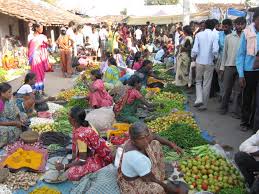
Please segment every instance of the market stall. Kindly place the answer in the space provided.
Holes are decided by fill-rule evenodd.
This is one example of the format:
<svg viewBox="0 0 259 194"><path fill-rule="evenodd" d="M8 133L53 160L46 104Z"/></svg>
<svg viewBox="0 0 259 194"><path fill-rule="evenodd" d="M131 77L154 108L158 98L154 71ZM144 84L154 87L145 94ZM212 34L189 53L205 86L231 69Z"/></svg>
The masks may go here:
<svg viewBox="0 0 259 194"><path fill-rule="evenodd" d="M50 193L62 194L71 193L95 193L101 189L101 185L106 185L112 193L117 194L119 190L116 180L116 169L111 165L85 176L78 182L74 182L68 181L63 171L57 171L54 165L57 161L66 165L70 159L71 147L71 136L72 130L68 118L68 113L70 108L77 105L86 109L87 113L87 119L93 128L97 130L99 134L105 138L108 145L114 151L129 139L128 131L131 124L123 123L116 123L112 109L106 108L97 109L93 111L89 109L89 105L84 98L88 93L88 89L83 83L81 77L76 79L74 88L60 92L57 96L56 103L48 103L48 111L43 113L38 113L37 117L32 118L30 126L33 132L28 135L24 134L19 141L5 147L1 152L1 167L5 166L5 178L2 179L3 186L0 185L0 194L3 189L19 194L28 193L34 194L41 193L47 194ZM166 69L165 65L154 66L156 74L165 78L164 83L164 87L158 88L143 88L141 92L151 102L159 104L155 112L148 113L140 110L139 113L144 119L147 115L153 118L146 122L151 131L174 142L179 146L184 149L184 153L180 155L171 150L164 148L165 161L169 162L172 173L169 180L174 181L181 181L187 183L192 193L200 191L208 191L212 193L223 194L244 194L244 180L229 156L219 145L212 145L212 137L208 138L199 127L194 116L191 112L186 111L187 106L186 104L187 98L182 88L179 88L172 84L173 77ZM90 67L82 73L89 79L90 71L99 67L96 65Z"/></svg>

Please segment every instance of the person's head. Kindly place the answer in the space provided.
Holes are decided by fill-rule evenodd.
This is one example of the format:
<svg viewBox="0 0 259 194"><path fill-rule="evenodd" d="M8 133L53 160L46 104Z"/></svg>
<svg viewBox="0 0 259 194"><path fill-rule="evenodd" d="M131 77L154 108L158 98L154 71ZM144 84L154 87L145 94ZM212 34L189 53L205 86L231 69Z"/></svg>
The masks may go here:
<svg viewBox="0 0 259 194"><path fill-rule="evenodd" d="M199 29L200 31L204 31L206 27L205 25L205 21L201 21L199 24Z"/></svg>
<svg viewBox="0 0 259 194"><path fill-rule="evenodd" d="M245 29L246 25L246 19L243 17L239 17L237 18L236 18L234 22L235 26L235 29L237 33L240 33Z"/></svg>
<svg viewBox="0 0 259 194"><path fill-rule="evenodd" d="M253 17L253 21L256 29L257 29L258 32L259 30L259 8L257 8L254 13Z"/></svg>
<svg viewBox="0 0 259 194"><path fill-rule="evenodd" d="M152 61L148 60L144 60L142 66L148 68L148 70L151 70L153 68L153 64Z"/></svg>
<svg viewBox="0 0 259 194"><path fill-rule="evenodd" d="M120 52L121 51L117 48L114 49L114 54L119 54Z"/></svg>
<svg viewBox="0 0 259 194"><path fill-rule="evenodd" d="M149 56L150 54L149 50L147 49L146 48L143 52L143 56L144 58Z"/></svg>
<svg viewBox="0 0 259 194"><path fill-rule="evenodd" d="M78 32L77 28L75 27L76 26L72 27L72 29L74 33L75 34L79 33Z"/></svg>
<svg viewBox="0 0 259 194"><path fill-rule="evenodd" d="M205 28L208 29L213 30L215 25L214 24L213 20L209 19L205 21Z"/></svg>
<svg viewBox="0 0 259 194"><path fill-rule="evenodd" d="M142 56L141 52L137 51L139 52L136 52L134 57L134 61L137 62L141 60Z"/></svg>
<svg viewBox="0 0 259 194"><path fill-rule="evenodd" d="M32 85L30 86L35 85L36 81L36 75L33 73L27 73L25 77L24 83L27 84Z"/></svg>
<svg viewBox="0 0 259 194"><path fill-rule="evenodd" d="M192 36L193 34L191 27L192 26L187 25L183 27L183 32L185 36Z"/></svg>
<svg viewBox="0 0 259 194"><path fill-rule="evenodd" d="M230 19L227 19L223 20L222 24L222 28L225 34L227 34L231 33L233 27L232 20Z"/></svg>
<svg viewBox="0 0 259 194"><path fill-rule="evenodd" d="M64 27L63 26L60 30L61 35L65 35L66 33L66 28Z"/></svg>
<svg viewBox="0 0 259 194"><path fill-rule="evenodd" d="M41 23L37 23L37 22L33 24L32 27L32 31L37 32L35 33L42 34L43 32L43 25Z"/></svg>
<svg viewBox="0 0 259 194"><path fill-rule="evenodd" d="M182 27L180 26L178 28L177 26L177 31L180 35L182 32Z"/></svg>
<svg viewBox="0 0 259 194"><path fill-rule="evenodd" d="M99 69L94 69L96 70L92 70L91 73L91 80L94 81L98 79L102 79L102 74Z"/></svg>
<svg viewBox="0 0 259 194"><path fill-rule="evenodd" d="M73 127L79 127L81 126L88 127L89 125L88 121L85 120L86 114L85 110L82 108L78 106L74 106L76 107L71 108L70 113L69 111L68 119L70 123Z"/></svg>
<svg viewBox="0 0 259 194"><path fill-rule="evenodd" d="M68 25L69 28L71 28L75 26L75 22L74 21L70 21Z"/></svg>
<svg viewBox="0 0 259 194"><path fill-rule="evenodd" d="M80 32L82 31L83 27L82 25L78 25L77 27L77 31Z"/></svg>
<svg viewBox="0 0 259 194"><path fill-rule="evenodd" d="M147 20L146 25L148 25L149 27L150 23L149 20L148 22Z"/></svg>
<svg viewBox="0 0 259 194"><path fill-rule="evenodd" d="M106 51L105 54L105 58L106 60L110 58L111 57L111 53L108 51Z"/></svg>
<svg viewBox="0 0 259 194"><path fill-rule="evenodd" d="M216 19L212 19L212 20L214 24L214 28L218 30L220 26L220 24L218 20Z"/></svg>
<svg viewBox="0 0 259 194"><path fill-rule="evenodd" d="M127 82L128 85L138 90L140 90L142 85L141 82L141 81L140 77L136 75L132 75Z"/></svg>
<svg viewBox="0 0 259 194"><path fill-rule="evenodd" d="M4 100L10 100L12 96L12 88L10 84L6 83L0 83L0 97Z"/></svg>
<svg viewBox="0 0 259 194"><path fill-rule="evenodd" d="M93 27L92 30L93 33L97 32L96 31L96 27Z"/></svg>
<svg viewBox="0 0 259 194"><path fill-rule="evenodd" d="M167 46L165 45L163 45L162 48L164 51L165 52L167 52Z"/></svg>
<svg viewBox="0 0 259 194"><path fill-rule="evenodd" d="M108 60L108 65L111 66L112 65L117 66L116 60L112 57L111 56Z"/></svg>
<svg viewBox="0 0 259 194"><path fill-rule="evenodd" d="M150 136L151 136L150 132L146 124L142 122L134 122L129 129L129 133L130 139L133 145L137 147L140 150L145 150L148 146L150 144L151 140Z"/></svg>

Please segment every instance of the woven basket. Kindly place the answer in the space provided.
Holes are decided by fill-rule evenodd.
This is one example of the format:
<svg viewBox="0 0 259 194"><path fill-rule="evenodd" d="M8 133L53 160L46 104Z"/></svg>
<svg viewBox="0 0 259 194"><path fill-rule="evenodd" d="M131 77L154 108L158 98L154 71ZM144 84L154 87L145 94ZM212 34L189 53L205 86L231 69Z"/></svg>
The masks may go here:
<svg viewBox="0 0 259 194"><path fill-rule="evenodd" d="M39 138L39 133L34 131L25 131L27 132L23 132L20 136L20 137L24 143L32 144L33 143L37 142Z"/></svg>
<svg viewBox="0 0 259 194"><path fill-rule="evenodd" d="M9 169L7 168L3 168L1 169L0 170L0 183L3 183L9 175Z"/></svg>

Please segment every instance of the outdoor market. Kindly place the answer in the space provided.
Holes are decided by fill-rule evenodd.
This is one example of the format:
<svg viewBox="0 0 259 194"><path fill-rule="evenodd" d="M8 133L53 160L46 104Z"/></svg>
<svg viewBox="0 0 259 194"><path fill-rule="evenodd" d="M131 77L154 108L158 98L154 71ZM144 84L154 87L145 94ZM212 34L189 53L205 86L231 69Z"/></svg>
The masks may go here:
<svg viewBox="0 0 259 194"><path fill-rule="evenodd" d="M128 9L108 10L115 15L106 12L104 1L88 2L90 5L82 5L82 1L69 2L65 0L50 1L34 0L0 0L0 190L0 194L169 194L259 194L259 91L258 86L259 50L259 3L251 1L224 3L196 3L186 0L166 3L159 5L150 1L134 2L140 8L130 7L130 2L120 2Z"/></svg>

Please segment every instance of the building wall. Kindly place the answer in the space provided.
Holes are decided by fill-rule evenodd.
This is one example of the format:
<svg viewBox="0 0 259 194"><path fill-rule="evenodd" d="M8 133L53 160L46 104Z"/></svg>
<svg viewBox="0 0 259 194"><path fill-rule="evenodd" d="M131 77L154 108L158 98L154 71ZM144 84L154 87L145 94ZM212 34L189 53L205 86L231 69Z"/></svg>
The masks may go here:
<svg viewBox="0 0 259 194"><path fill-rule="evenodd" d="M10 35L9 26L11 27L13 35L15 36L19 36L18 19L14 17L11 17L7 15L0 13L0 38L7 36L9 36Z"/></svg>

